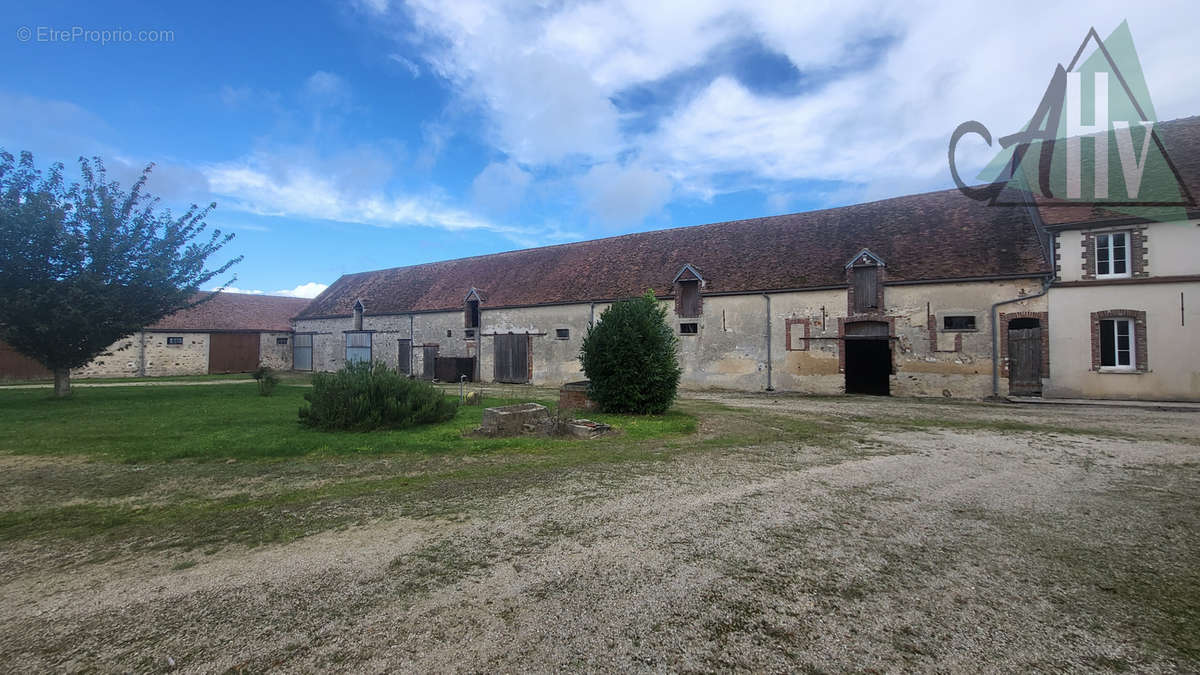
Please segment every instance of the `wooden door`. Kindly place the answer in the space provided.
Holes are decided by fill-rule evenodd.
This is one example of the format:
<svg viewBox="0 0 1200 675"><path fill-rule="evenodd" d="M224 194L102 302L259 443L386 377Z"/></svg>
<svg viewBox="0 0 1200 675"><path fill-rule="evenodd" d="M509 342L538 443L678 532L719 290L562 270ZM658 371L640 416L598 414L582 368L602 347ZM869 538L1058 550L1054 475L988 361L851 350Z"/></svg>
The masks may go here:
<svg viewBox="0 0 1200 675"><path fill-rule="evenodd" d="M428 380L434 380L436 373L436 364L438 349L438 345L424 345L423 351L422 378Z"/></svg>
<svg viewBox="0 0 1200 675"><path fill-rule="evenodd" d="M412 339L399 339L398 356L398 371L403 374L411 374L412 366Z"/></svg>
<svg viewBox="0 0 1200 675"><path fill-rule="evenodd" d="M1009 382L1010 393L1017 395L1033 395L1041 393L1042 340L1040 335L1043 328L1038 327L1008 330Z"/></svg>
<svg viewBox="0 0 1200 675"><path fill-rule="evenodd" d="M258 333L211 333L210 338L209 373L232 373L251 372L258 368L260 361L260 337Z"/></svg>
<svg viewBox="0 0 1200 675"><path fill-rule="evenodd" d="M499 334L495 336L494 349L494 379L499 382L512 383L528 383L529 359L529 336L522 334Z"/></svg>
<svg viewBox="0 0 1200 675"><path fill-rule="evenodd" d="M17 352L4 342L0 342L0 380L14 380L47 379L52 377L52 373L38 362Z"/></svg>

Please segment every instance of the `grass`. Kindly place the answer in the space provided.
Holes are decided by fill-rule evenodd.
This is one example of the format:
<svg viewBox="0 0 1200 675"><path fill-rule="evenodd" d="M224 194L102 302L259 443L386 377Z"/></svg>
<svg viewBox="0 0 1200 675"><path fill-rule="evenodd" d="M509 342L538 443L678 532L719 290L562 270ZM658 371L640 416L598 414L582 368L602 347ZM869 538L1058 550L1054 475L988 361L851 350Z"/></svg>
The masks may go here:
<svg viewBox="0 0 1200 675"><path fill-rule="evenodd" d="M96 537L127 549L177 547L187 549L238 542L252 545L289 539L378 517L443 515L460 511L471 498L544 483L565 472L629 462L662 461L661 443L696 431L695 417L675 409L661 416L589 415L618 429L617 435L586 441L540 437L484 438L463 435L479 425L484 407L515 402L509 399L485 398L482 406L463 406L450 422L396 431L357 433L315 431L300 426L296 415L308 388L281 384L273 396L263 397L246 385L80 388L69 399L55 400L40 390L0 390L0 454L75 457L73 461L24 471L12 470L0 483L0 499L8 500L0 514L0 540L56 537L71 540Z"/></svg>
<svg viewBox="0 0 1200 675"><path fill-rule="evenodd" d="M377 455L399 453L444 454L474 454L497 451L553 452L575 442L528 437L512 438L464 438L463 433L479 425L483 407L511 402L494 398L484 399L484 406L464 406L450 423L399 431L361 433L323 432L306 429L297 423L297 411L304 402L305 387L281 384L270 397L259 396L255 388L239 384L196 387L120 387L76 390L69 399L53 400L42 390L0 390L0 453L39 455L86 455L112 461L138 463L184 459L214 460L287 458L308 455ZM695 419L674 410L665 415L641 417L597 414L592 417L622 430L627 440L642 440L668 434L689 433L695 429Z"/></svg>

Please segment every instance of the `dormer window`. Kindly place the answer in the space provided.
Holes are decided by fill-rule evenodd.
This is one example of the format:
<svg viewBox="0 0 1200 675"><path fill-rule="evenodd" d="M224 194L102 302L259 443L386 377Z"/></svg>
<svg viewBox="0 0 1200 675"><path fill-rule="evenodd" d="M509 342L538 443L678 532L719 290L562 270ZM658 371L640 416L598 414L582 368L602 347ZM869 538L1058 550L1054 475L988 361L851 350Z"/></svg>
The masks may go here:
<svg viewBox="0 0 1200 675"><path fill-rule="evenodd" d="M699 318L702 313L702 297L701 292L703 284L703 280L698 271L688 263L679 272L673 281L676 301L676 313L681 318Z"/></svg>
<svg viewBox="0 0 1200 675"><path fill-rule="evenodd" d="M882 280L882 271L885 266L880 258L867 249L863 249L846 265L849 287L849 309L852 314L868 314L881 312L883 305Z"/></svg>
<svg viewBox="0 0 1200 675"><path fill-rule="evenodd" d="M359 331L363 330L363 320L364 306L361 300L355 302L353 309L353 330Z"/></svg>
<svg viewBox="0 0 1200 675"><path fill-rule="evenodd" d="M480 298L477 290L472 288L465 298L464 313L464 327L470 329L477 329L480 325Z"/></svg>

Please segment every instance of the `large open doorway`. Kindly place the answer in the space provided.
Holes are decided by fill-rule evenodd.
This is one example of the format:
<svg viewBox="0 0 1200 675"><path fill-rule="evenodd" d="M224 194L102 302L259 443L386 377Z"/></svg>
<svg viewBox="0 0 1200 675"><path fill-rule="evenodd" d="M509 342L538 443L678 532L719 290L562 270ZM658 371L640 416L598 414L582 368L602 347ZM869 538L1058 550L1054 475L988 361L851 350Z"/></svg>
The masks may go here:
<svg viewBox="0 0 1200 675"><path fill-rule="evenodd" d="M1007 339L1009 378L1009 390L1011 395L1040 395L1042 390L1042 327L1039 318L1017 318L1008 322Z"/></svg>
<svg viewBox="0 0 1200 675"><path fill-rule="evenodd" d="M842 347L845 351L844 369L846 394L890 395L890 377L892 370L892 358L889 334L889 325L885 322L857 322L847 325Z"/></svg>

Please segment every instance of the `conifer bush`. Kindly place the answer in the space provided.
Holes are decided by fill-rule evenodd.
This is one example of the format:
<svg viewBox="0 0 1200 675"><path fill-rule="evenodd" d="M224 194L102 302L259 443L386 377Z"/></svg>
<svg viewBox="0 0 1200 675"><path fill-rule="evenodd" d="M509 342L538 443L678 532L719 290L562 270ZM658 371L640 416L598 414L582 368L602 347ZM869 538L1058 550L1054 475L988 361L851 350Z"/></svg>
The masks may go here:
<svg viewBox="0 0 1200 675"><path fill-rule="evenodd" d="M582 367L590 382L589 396L604 412L647 414L662 414L670 407L675 397L681 372L676 355L677 339L666 319L666 310L650 291L643 296L615 303L602 313L599 322L589 328L584 339L580 356Z"/></svg>
<svg viewBox="0 0 1200 675"><path fill-rule="evenodd" d="M443 422L454 418L458 405L429 383L408 378L382 363L355 362L334 373L317 373L313 375L312 391L304 395L309 404L299 409L300 424L322 430L367 431L381 429L401 429L418 425Z"/></svg>

